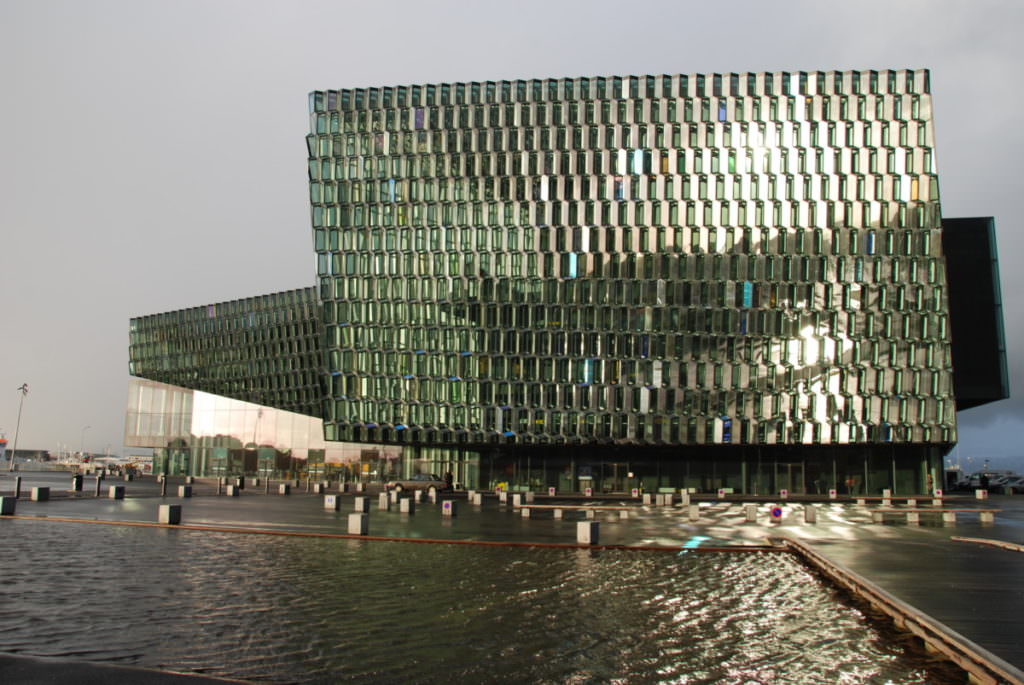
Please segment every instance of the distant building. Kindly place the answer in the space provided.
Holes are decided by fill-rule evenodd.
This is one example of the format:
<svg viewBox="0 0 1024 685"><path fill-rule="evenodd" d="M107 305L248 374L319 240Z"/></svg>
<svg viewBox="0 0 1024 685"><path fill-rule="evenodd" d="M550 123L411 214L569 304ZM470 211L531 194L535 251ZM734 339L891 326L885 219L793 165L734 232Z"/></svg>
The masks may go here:
<svg viewBox="0 0 1024 685"><path fill-rule="evenodd" d="M954 355L947 264L960 264L959 255L944 255L927 70L571 78L325 91L310 94L309 171L317 287L131 320L131 372L152 381L133 384L126 444L152 446L169 467L194 472L333 473L362 479L450 470L467 486L488 487L504 481L520 487L625 491L632 487L732 488L739 492L911 491L942 482L942 457L956 441ZM986 292L972 313L1000 332L971 343L995 360L983 388L971 390L971 406L1007 396L993 230L981 242L991 270L971 285ZM270 407L276 424L290 427L265 435Z"/></svg>

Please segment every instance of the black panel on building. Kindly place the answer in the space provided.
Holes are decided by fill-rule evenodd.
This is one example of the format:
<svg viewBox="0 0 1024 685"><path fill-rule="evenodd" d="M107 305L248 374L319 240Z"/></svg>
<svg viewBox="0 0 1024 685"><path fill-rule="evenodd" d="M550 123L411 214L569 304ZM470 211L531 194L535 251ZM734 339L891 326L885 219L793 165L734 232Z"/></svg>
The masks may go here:
<svg viewBox="0 0 1024 685"><path fill-rule="evenodd" d="M943 243L947 267L954 375L954 390L958 409L963 410L1009 397L1009 389L994 219L990 217L943 219Z"/></svg>

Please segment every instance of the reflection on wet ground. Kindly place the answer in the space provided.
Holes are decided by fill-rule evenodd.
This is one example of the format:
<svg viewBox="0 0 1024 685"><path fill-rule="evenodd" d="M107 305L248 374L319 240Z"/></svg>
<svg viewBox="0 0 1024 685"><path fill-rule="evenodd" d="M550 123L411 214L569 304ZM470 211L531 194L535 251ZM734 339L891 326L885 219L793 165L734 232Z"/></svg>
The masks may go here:
<svg viewBox="0 0 1024 685"><path fill-rule="evenodd" d="M735 682L784 680L790 682L954 682L957 674L905 648L901 636L872 621L787 555L661 553L407 545L7 520L0 523L8 553L0 562L7 584L0 587L0 651L136 664L244 678L286 681L493 679ZM950 541L952 535L1024 541L1024 499L998 498L987 503L1004 510L990 526L964 516L956 526L872 524L867 508L821 503L817 525L802 524L801 504L785 504L781 524L768 524L767 504L762 504L758 523L746 523L741 502L705 503L695 524L682 508L632 506L630 519L599 514L603 544L758 545L777 534L799 538L1016 665L1024 663L1018 644L1024 605L1016 580L1024 569L1020 554ZM576 521L523 517L491 500L480 508L461 502L457 518L442 520L436 505L425 503L412 515L377 510L375 498L370 513L370 535L471 540L573 542ZM184 523L343 534L352 499L344 496L342 512L324 511L321 498L301 492L285 497L249 490L238 498L207 496L165 501L184 505ZM128 482L129 500L115 501L88 496L42 503L19 501L17 514L155 521L159 485ZM56 489L67 487L63 475L39 477ZM10 480L2 479L0 494L8 494Z"/></svg>

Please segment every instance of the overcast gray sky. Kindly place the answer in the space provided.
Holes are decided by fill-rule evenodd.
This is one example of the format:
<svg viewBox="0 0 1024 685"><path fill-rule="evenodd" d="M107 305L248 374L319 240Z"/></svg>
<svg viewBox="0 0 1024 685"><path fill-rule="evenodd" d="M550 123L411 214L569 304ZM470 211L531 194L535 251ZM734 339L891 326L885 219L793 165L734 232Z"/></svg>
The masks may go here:
<svg viewBox="0 0 1024 685"><path fill-rule="evenodd" d="M13 443L21 383L28 382L19 447L57 450L59 442L93 451L121 451L127 379L128 318L314 284L306 173L307 93L313 89L563 76L837 69L931 68L943 215L997 217L1012 390L1024 388L1022 301L1021 181L1024 4L1016 0L804 2L672 2L614 1L417 2L121 0L92 1L0 0L0 388L0 428ZM1022 400L1016 398L960 414L960 459L1024 469Z"/></svg>

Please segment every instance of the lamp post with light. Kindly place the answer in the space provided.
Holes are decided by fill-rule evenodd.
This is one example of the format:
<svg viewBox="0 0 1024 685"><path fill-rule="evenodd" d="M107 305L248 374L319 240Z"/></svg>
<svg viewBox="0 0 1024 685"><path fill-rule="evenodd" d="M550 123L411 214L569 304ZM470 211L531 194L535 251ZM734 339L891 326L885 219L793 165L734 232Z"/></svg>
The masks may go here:
<svg viewBox="0 0 1024 685"><path fill-rule="evenodd" d="M28 391L28 383L24 383L17 389L21 394L18 416L15 435L14 448L12 451L10 460L9 471L13 471L14 469L15 458L20 430L20 422L24 398Z"/></svg>
<svg viewBox="0 0 1024 685"><path fill-rule="evenodd" d="M81 431L80 448L80 458L84 458L84 436L86 431L92 427L88 425L83 427Z"/></svg>

